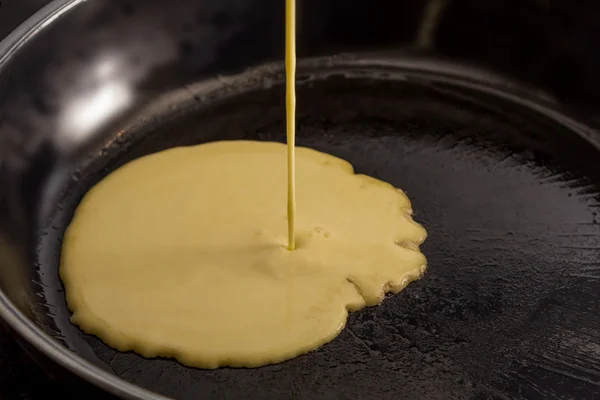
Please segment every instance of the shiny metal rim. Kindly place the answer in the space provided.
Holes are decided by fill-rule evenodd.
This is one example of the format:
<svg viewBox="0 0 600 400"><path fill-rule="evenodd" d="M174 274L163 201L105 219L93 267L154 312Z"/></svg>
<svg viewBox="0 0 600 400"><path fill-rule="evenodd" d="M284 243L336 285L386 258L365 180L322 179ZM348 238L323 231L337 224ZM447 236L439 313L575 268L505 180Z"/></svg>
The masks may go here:
<svg viewBox="0 0 600 400"><path fill-rule="evenodd" d="M75 375L110 393L123 398L160 400L167 398L132 384L113 375L95 366L59 344L29 320L15 307L4 293L0 289L0 317L20 336L40 352ZM54 0L23 23L0 43L0 74L22 47L67 12L89 0Z"/></svg>

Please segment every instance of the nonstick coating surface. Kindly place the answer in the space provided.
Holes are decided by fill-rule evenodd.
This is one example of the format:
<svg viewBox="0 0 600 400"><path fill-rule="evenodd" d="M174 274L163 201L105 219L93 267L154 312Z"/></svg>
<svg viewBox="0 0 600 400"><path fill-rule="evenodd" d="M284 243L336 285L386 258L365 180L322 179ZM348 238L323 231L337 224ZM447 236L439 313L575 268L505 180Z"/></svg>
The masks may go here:
<svg viewBox="0 0 600 400"><path fill-rule="evenodd" d="M40 305L50 320L42 321L64 345L126 380L170 397L190 399L257 399L542 398L592 398L600 396L600 224L597 219L600 155L596 147L566 121L540 108L535 109L460 82L425 73L365 70L350 73L301 75L304 83L298 88L299 110L298 144L334 154L351 162L358 172L377 177L405 190L414 204L415 217L430 233L423 250L430 262L425 276L381 305L351 314L346 328L336 340L311 353L280 364L254 369L195 370L166 359L147 360L132 353L119 353L70 325L57 270L61 236L82 193L106 174L129 159L165 148L221 139L284 140L283 89L279 81L266 78L240 92L222 87L217 95L189 89L191 101L169 109L167 117L145 120L134 132L121 134L93 155L89 164L73 176L53 218L40 236Z"/></svg>

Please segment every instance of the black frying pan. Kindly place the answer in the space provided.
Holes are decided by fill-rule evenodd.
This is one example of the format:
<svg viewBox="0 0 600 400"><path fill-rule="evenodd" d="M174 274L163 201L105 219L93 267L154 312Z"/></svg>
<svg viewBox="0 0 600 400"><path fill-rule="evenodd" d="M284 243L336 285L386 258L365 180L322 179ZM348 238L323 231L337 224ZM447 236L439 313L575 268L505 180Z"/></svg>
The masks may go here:
<svg viewBox="0 0 600 400"><path fill-rule="evenodd" d="M379 306L352 313L342 335L318 350L283 363L256 369L196 370L167 359L145 359L133 353L119 353L71 325L57 271L62 235L82 194L111 171L137 157L171 147L225 139L284 140L283 72L279 63L243 70L277 58L284 42L279 38L282 3L273 1L206 2L202 5L181 0L172 7L150 1L92 2L76 6L4 64L0 64L0 115L4 116L0 137L2 160L0 310L31 352L58 378L77 376L117 395L152 399L158 394L175 398L338 399L458 398L493 399L522 398L594 399L600 396L600 218L597 214L600 185L600 138L587 111L595 108L594 79L577 84L594 60L568 59L580 68L577 78L555 73L562 81L549 87L552 63L530 75L525 60L520 72L529 85L430 57L445 51L464 56L475 39L459 47L462 32L474 29L481 35L498 29L491 21L511 21L515 36L534 41L535 35L519 24L524 14L550 25L555 15L541 3L527 2L512 15L507 2L489 2L502 10L483 11L465 1L445 5L433 37L437 50L418 40L409 47L397 47L421 31L417 20L426 12L422 2L345 2L345 9L334 9L335 1L302 3L301 55L335 54L352 49L352 55L303 59L298 69L298 143L351 161L358 172L377 177L405 190L413 202L415 217L430 232L423 249L430 264L424 277ZM80 140L65 141L60 118L69 99L97 84L86 80L104 46L117 54L135 54L123 70L130 73L135 65L148 74L130 82L137 97L95 132ZM151 36L155 52L137 52L134 42L138 31ZM176 61L156 62L170 47L177 37ZM518 46L507 29L502 36L514 54ZM537 34L544 46L553 46L548 29ZM485 30L476 20L494 12ZM480 64L497 56L478 53ZM543 56L532 57L531 66Z"/></svg>

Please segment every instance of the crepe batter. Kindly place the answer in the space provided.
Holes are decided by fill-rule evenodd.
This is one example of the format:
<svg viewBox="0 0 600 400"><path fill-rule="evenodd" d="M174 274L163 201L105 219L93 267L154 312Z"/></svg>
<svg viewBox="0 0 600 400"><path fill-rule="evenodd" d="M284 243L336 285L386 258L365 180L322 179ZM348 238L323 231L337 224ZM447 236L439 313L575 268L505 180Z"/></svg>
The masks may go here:
<svg viewBox="0 0 600 400"><path fill-rule="evenodd" d="M64 236L60 270L73 323L120 351L132 350L146 357L174 357L183 364L204 368L224 366L253 367L282 361L317 348L335 338L346 323L347 312L381 302L385 292L398 292L424 272L426 261L419 248L427 232L411 218L411 205L405 194L388 184L354 172L350 164L338 158L306 148L294 148L294 121L288 120L288 145L265 142L216 142L192 147L176 148L137 159L109 175L86 194ZM287 52L288 78L293 75L293 53ZM294 101L287 97L288 117L293 116ZM294 11L288 7L286 16L293 19ZM286 93L293 96L293 83ZM287 209L284 193L288 189Z"/></svg>
<svg viewBox="0 0 600 400"><path fill-rule="evenodd" d="M287 249L285 192L286 184L286 145L277 143L234 141L172 149L140 158L113 172L89 191L80 204L64 238L60 271L74 323L120 351L133 350L146 357L162 356L173 357L187 365L208 368L223 366L256 366L283 361L313 349L333 339L344 326L348 311L380 303L386 291L397 292L423 273L426 261L418 249L427 232L411 219L411 205L405 194L388 184L366 176L354 174L351 165L341 159L306 148L297 148L297 248L293 252Z"/></svg>
<svg viewBox="0 0 600 400"><path fill-rule="evenodd" d="M288 250L294 250L296 245L295 238L296 203L295 192L295 141L296 99L295 92L296 70L296 46L295 42L296 32L296 7L295 0L286 0L285 29L285 58L286 80L286 107L287 159L288 177L287 181L288 191L287 205L288 227Z"/></svg>

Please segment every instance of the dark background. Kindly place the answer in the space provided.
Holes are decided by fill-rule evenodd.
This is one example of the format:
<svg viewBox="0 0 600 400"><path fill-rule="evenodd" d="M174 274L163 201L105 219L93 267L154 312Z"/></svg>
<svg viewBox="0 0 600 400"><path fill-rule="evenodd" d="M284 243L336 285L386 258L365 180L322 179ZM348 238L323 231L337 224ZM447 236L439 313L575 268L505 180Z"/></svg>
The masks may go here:
<svg viewBox="0 0 600 400"><path fill-rule="evenodd" d="M0 400L25 399L43 399L52 396L59 396L63 399L67 397L64 392L46 376L42 370L24 353L9 333L4 323L0 322ZM5 37L22 22L39 9L49 2L49 0L0 0L0 40Z"/></svg>
<svg viewBox="0 0 600 400"><path fill-rule="evenodd" d="M31 15L51 1L47 0L0 0L0 38L7 36L10 32Z"/></svg>

